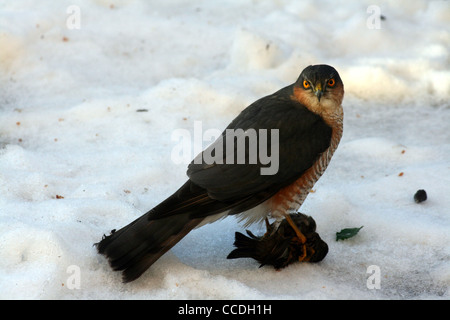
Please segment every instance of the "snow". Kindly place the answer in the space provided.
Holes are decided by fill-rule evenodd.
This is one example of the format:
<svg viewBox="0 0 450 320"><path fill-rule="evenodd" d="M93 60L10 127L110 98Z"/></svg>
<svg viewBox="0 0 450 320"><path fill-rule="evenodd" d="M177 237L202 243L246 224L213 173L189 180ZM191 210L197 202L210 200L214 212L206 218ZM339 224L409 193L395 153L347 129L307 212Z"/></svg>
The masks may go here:
<svg viewBox="0 0 450 320"><path fill-rule="evenodd" d="M448 1L377 1L348 1L339 5L334 1L229 1L225 2L176 0L154 3L141 0L112 0L30 1L0 1L0 297L4 299L438 299L450 298L450 103L450 5ZM186 163L176 163L170 158L177 143L172 132L183 128L194 134L194 122L201 121L203 132L209 129L221 130L249 103L295 81L303 67L320 62L334 66L340 73L346 89L344 135L328 169L300 210L316 219L320 236L329 244L329 254L320 264L296 263L278 272L249 259L227 260L226 256L233 248L234 232L245 230L233 216L194 230L136 281L125 285L93 246L106 233L129 223L174 192L185 180ZM334 234L344 228L364 226L356 237L336 243ZM426 189L428 200L417 205L412 198L417 189ZM372 285L376 275L369 266L379 267L379 290ZM76 24L72 5L79 9L79 30ZM264 233L263 226L253 225L253 233Z"/></svg>

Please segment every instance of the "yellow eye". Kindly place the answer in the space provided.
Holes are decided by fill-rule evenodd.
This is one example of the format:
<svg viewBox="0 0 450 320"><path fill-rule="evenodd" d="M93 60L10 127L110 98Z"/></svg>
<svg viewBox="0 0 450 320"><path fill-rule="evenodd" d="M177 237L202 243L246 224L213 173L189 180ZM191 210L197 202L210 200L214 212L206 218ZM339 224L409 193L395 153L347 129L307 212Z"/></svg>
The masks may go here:
<svg viewBox="0 0 450 320"><path fill-rule="evenodd" d="M304 80L303 82L303 86L306 90L307 89L310 87L310 83L306 80Z"/></svg>
<svg viewBox="0 0 450 320"><path fill-rule="evenodd" d="M332 78L328 80L327 84L329 87L333 87L335 84L336 83L334 79Z"/></svg>

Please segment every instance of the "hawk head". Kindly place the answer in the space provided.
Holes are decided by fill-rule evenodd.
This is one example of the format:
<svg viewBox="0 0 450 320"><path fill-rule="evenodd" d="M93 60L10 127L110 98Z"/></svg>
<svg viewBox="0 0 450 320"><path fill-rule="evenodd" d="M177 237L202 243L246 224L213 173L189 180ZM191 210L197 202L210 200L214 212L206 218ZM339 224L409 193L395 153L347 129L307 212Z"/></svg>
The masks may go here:
<svg viewBox="0 0 450 320"><path fill-rule="evenodd" d="M296 100L313 112L322 116L328 123L327 119L335 118L333 119L342 118L342 109L341 105L344 97L344 86L338 72L332 67L328 65L311 65L304 69L297 80L294 85L294 96Z"/></svg>
<svg viewBox="0 0 450 320"><path fill-rule="evenodd" d="M320 104L321 99L332 99L336 101L340 101L339 105L341 104L343 96L343 83L337 71L333 67L326 65L311 65L304 69L300 75L296 83L301 88L306 91L306 94L312 97L315 96Z"/></svg>

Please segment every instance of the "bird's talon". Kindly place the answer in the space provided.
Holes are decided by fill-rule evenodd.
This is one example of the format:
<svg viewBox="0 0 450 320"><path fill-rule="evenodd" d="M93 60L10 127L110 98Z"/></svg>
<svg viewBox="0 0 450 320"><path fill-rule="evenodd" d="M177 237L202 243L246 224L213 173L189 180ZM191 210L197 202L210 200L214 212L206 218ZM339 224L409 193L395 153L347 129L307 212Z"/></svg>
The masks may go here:
<svg viewBox="0 0 450 320"><path fill-rule="evenodd" d="M298 227L294 222L290 216L289 214L285 214L287 215L285 216L287 221L292 228L296 234L301 244L305 244L307 239L306 238L301 232L298 228Z"/></svg>
<svg viewBox="0 0 450 320"><path fill-rule="evenodd" d="M299 256L298 260L301 262L304 261L307 255L306 246L307 245L303 244L302 250L302 254L303 255Z"/></svg>

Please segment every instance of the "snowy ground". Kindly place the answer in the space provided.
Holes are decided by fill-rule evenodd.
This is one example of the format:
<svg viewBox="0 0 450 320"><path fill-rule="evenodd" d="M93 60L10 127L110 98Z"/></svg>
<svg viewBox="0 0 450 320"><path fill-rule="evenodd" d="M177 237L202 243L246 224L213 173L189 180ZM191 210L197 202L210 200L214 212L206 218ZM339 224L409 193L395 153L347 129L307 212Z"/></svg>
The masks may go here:
<svg viewBox="0 0 450 320"><path fill-rule="evenodd" d="M0 1L0 298L61 299L87 298L102 299L420 299L450 298L450 77L450 5L448 1L347 1L340 6L334 1L226 1L168 1L162 2L114 0L28 1ZM319 264L294 264L279 272L248 259L225 260L233 245L234 232L244 230L235 218L228 218L193 231L137 281L124 285L92 245L105 234L130 222L176 190L185 180L186 164L175 164L170 154L177 143L170 138L176 129L193 130L195 121L201 121L203 130L222 129L249 103L295 81L302 68L314 63L332 64L340 73L346 89L344 135L330 166L300 210L314 217L320 234L330 247L329 255ZM342 228L365 226L352 240L335 242L335 233ZM428 200L417 205L412 198L417 189L426 189ZM369 286L378 274L367 272L369 265L380 271L380 290ZM264 232L263 228L252 226L254 233Z"/></svg>

